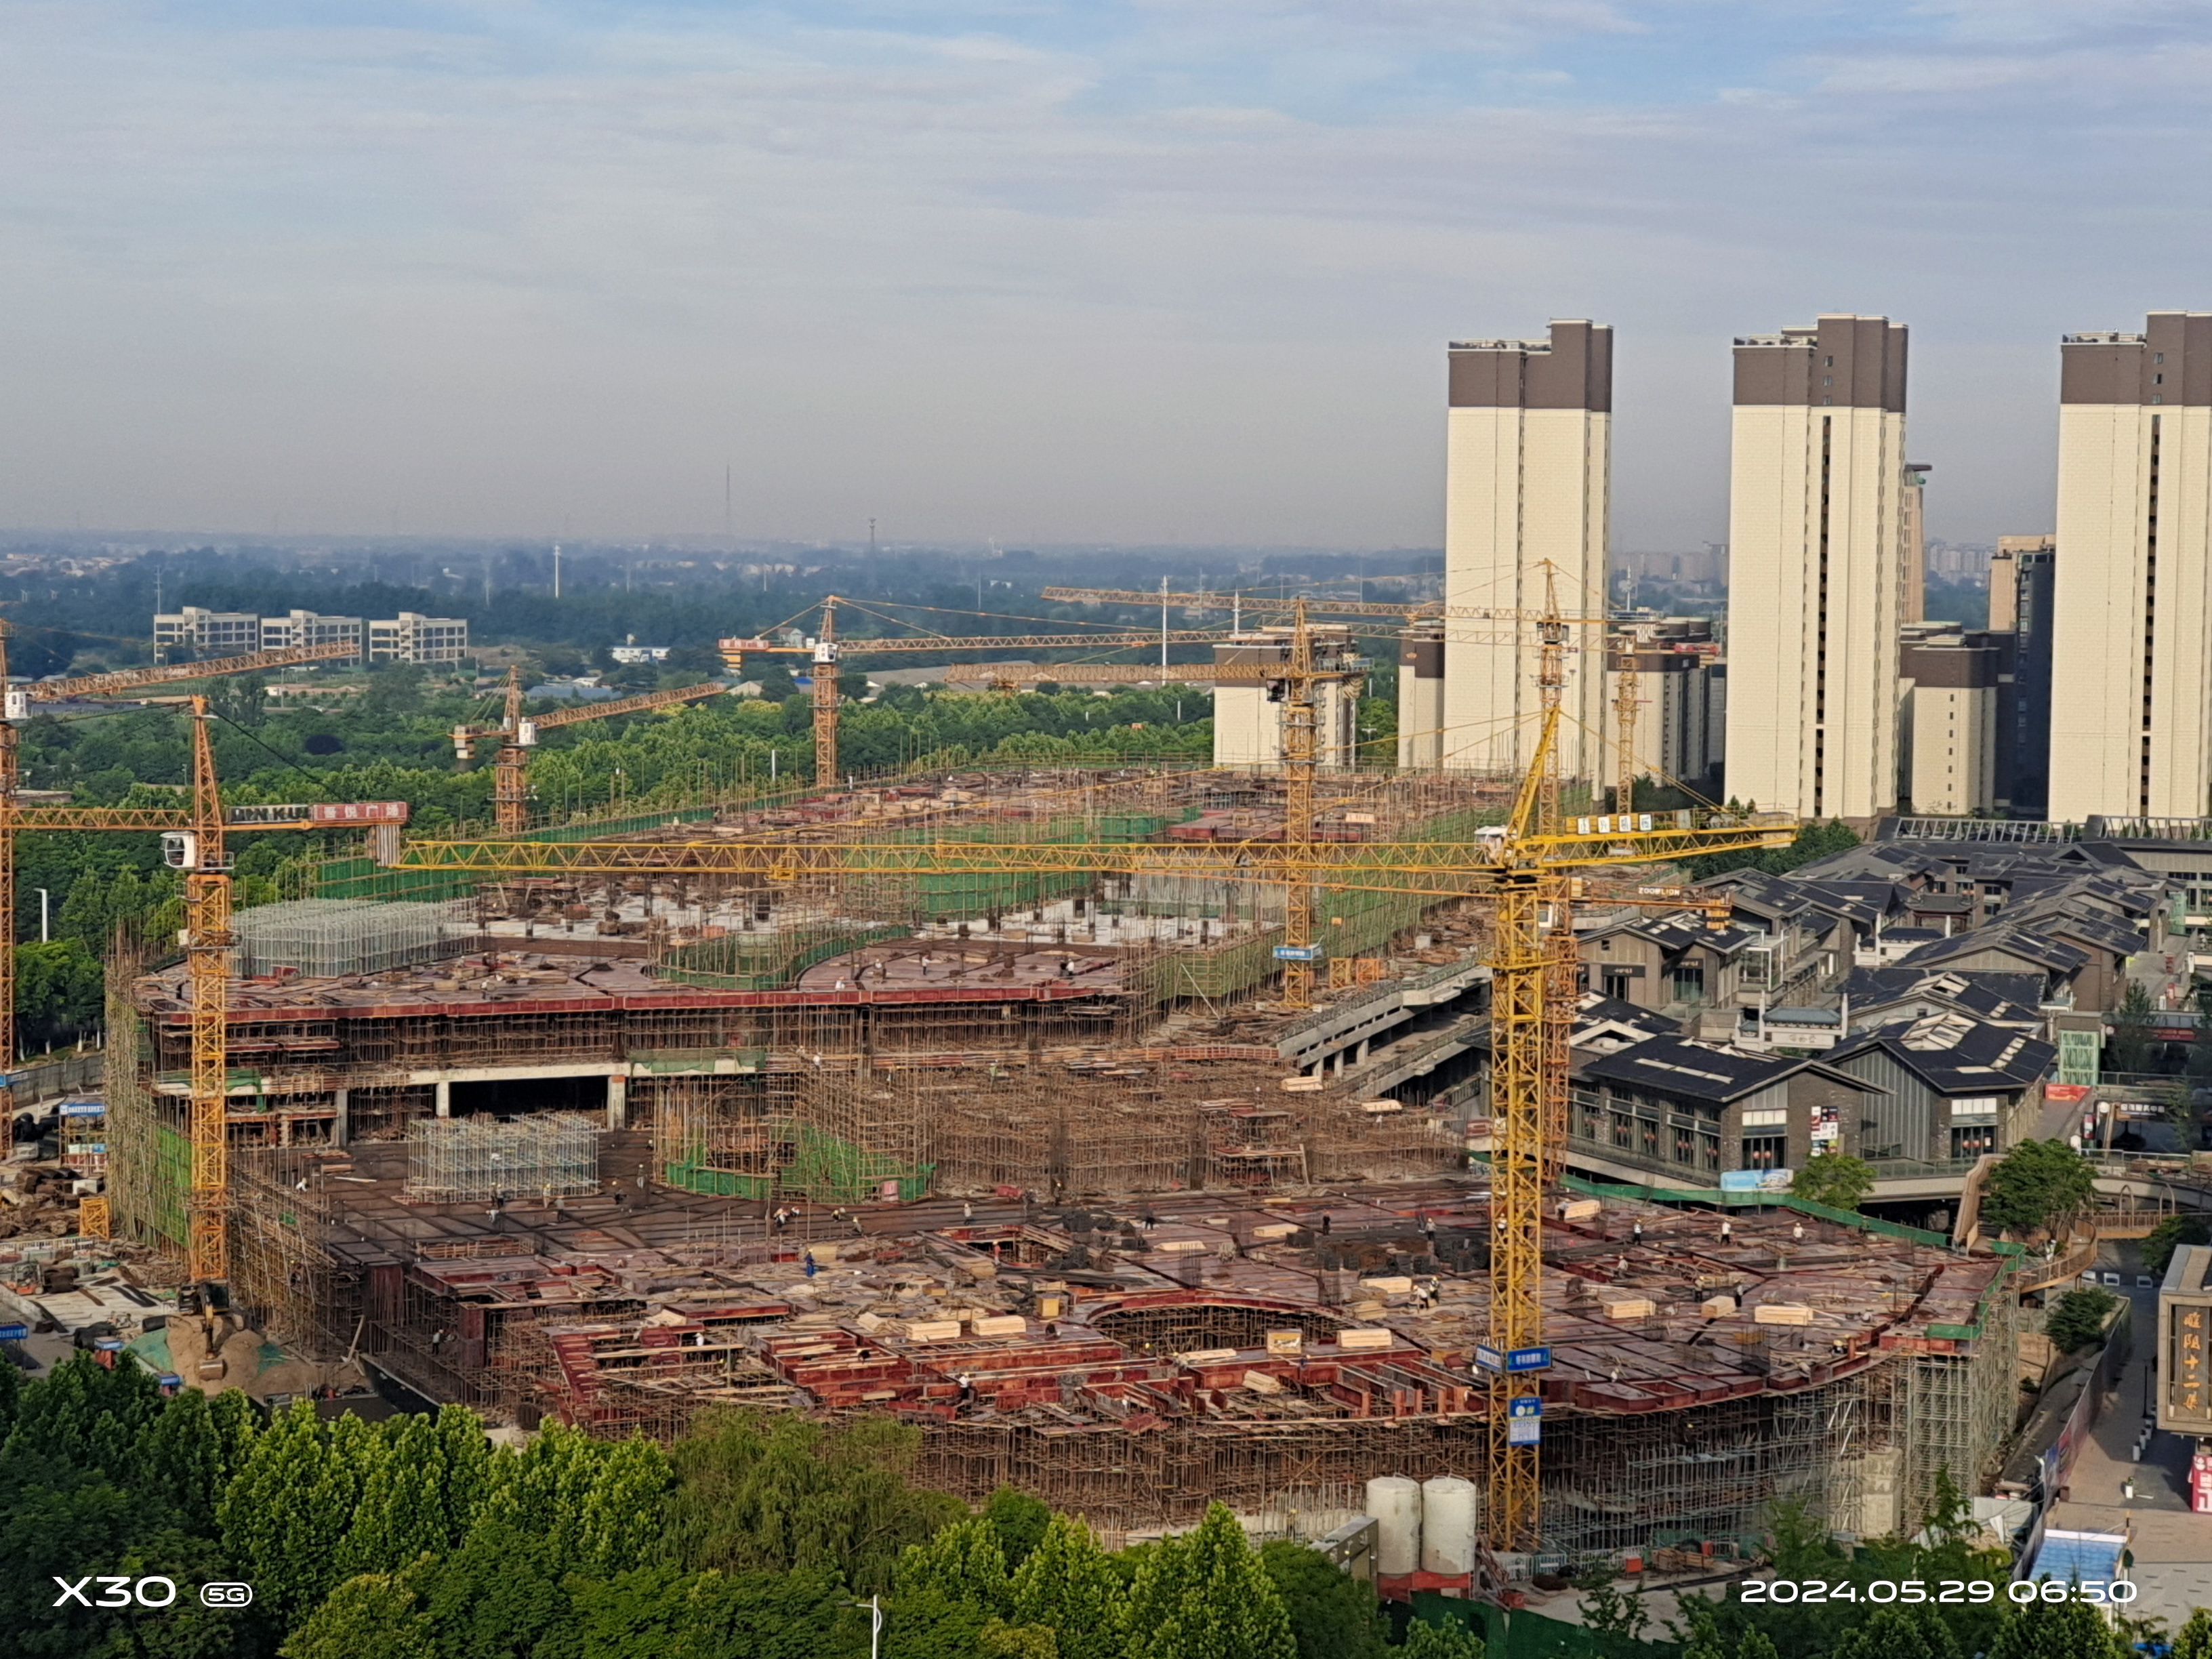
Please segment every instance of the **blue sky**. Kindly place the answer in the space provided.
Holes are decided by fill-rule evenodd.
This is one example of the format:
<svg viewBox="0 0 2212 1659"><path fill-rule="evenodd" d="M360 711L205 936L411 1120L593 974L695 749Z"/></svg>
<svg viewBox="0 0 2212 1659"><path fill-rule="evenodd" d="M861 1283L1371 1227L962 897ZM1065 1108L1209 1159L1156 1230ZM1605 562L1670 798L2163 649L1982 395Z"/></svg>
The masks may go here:
<svg viewBox="0 0 2212 1659"><path fill-rule="evenodd" d="M1728 339L1838 309L1888 313L1913 326L1912 449L1933 465L1933 532L1964 540L2048 527L2057 334L2139 325L2148 307L2212 308L2206 129L2212 5L2124 0L1953 0L1850 5L1692 0L1158 0L1152 3L597 4L486 0L386 4L0 3L0 524L629 537L718 532L728 465L740 534L854 539L874 515L890 538L1429 545L1440 535L1443 343L1587 314L1617 326L1616 543L1682 547L1724 535Z"/></svg>

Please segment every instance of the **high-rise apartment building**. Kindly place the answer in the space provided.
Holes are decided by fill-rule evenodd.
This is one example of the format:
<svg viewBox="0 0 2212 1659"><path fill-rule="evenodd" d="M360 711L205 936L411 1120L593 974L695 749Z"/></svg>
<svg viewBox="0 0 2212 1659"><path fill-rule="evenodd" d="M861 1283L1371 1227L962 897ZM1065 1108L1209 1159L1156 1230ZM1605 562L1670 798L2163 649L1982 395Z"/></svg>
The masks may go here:
<svg viewBox="0 0 2212 1659"><path fill-rule="evenodd" d="M1547 562L1564 613L1602 614L1608 604L1609 477L1612 330L1586 321L1553 321L1545 339L1462 341L1449 345L1444 596L1449 605L1534 610L1545 605ZM1454 620L1444 661L1443 760L1447 767L1519 769L1531 756L1540 709L1536 629L1527 623ZM1582 650L1567 656L1560 738L1564 775L1594 780L1607 776L1601 630L1575 629Z"/></svg>
<svg viewBox="0 0 2212 1659"><path fill-rule="evenodd" d="M2001 538L1998 556L1992 564L1990 606L1993 629L2000 615L2005 616L2014 639L2015 681L2008 757L2010 770L2007 793L2013 817L2039 820L2049 817L2051 729L2055 664L2053 635L2057 565L2055 536ZM2008 555L2013 566L2008 598L2001 606L1999 568Z"/></svg>
<svg viewBox="0 0 2212 1659"><path fill-rule="evenodd" d="M1925 463L1907 463L1901 490L1901 506L1905 539L1904 621L1909 623L1926 620L1926 592L1928 573L1928 551L1924 519L1924 496L1927 474L1933 469Z"/></svg>
<svg viewBox="0 0 2212 1659"><path fill-rule="evenodd" d="M1416 622L1401 631L1397 699L1397 764L1403 769L1434 769L1442 763L1447 624L1440 620Z"/></svg>
<svg viewBox="0 0 2212 1659"><path fill-rule="evenodd" d="M1731 482L1727 789L1737 799L1814 817L1869 821L1894 807L1898 789L1899 657L1905 582L1905 421L1907 329L1878 316L1839 315L1735 343Z"/></svg>
<svg viewBox="0 0 2212 1659"><path fill-rule="evenodd" d="M1316 668L1331 676L1315 685L1316 761L1325 768L1346 767L1385 757L1359 754L1357 723L1358 692L1364 677L1357 640L1348 624L1320 623L1309 628ZM1280 681L1225 678L1216 684L1213 696L1213 764L1218 768L1270 769L1283 764L1285 685ZM1213 648L1217 668L1266 672L1290 664L1293 631L1286 626L1252 629Z"/></svg>
<svg viewBox="0 0 2212 1659"><path fill-rule="evenodd" d="M1606 694L1608 715L1614 717L1624 670L1635 669L1638 711L1632 739L1638 774L1668 786L1686 786L1703 793L1711 791L1723 760L1727 714L1727 673L1709 618L1642 616L1623 622L1609 639Z"/></svg>
<svg viewBox="0 0 2212 1659"><path fill-rule="evenodd" d="M2049 817L2075 822L2094 815L2199 817L2212 811L2212 313L2153 312L2142 333L2086 333L2063 337L2053 656L2065 693L2050 699Z"/></svg>
<svg viewBox="0 0 2212 1659"><path fill-rule="evenodd" d="M1996 551L1990 556L1988 569L1988 626L1991 630L2008 631L2018 626L2021 574L2035 555L2049 556L2056 547L2054 536L2000 536Z"/></svg>
<svg viewBox="0 0 2212 1659"><path fill-rule="evenodd" d="M1903 790L1916 815L1957 816L1986 812L2001 805L2000 773L2006 716L2011 709L2011 636L1942 622L1906 623L1903 634L1900 670L1905 695L1900 738Z"/></svg>

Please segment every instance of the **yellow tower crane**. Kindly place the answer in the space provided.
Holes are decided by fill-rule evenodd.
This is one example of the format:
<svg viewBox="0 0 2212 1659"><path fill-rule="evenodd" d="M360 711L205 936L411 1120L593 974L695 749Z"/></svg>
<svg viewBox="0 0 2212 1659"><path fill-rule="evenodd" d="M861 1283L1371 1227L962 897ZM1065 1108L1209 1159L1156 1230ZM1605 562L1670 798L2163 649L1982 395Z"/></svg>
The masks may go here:
<svg viewBox="0 0 2212 1659"><path fill-rule="evenodd" d="M161 833L165 862L185 875L186 920L184 939L192 1000L189 1121L191 1156L186 1249L192 1280L220 1285L228 1276L227 1018L232 860L226 843L228 830L296 830L375 826L396 834L410 815L404 801L222 807L219 793L207 698L191 696L192 771L189 805L184 809L22 806L10 794L0 808L0 847L12 848L15 835L42 831Z"/></svg>
<svg viewBox="0 0 2212 1659"><path fill-rule="evenodd" d="M719 651L732 671L741 671L744 657L760 655L806 655L811 662L813 726L816 752L815 785L818 789L835 787L839 776L838 720L842 701L836 680L847 653L873 655L881 653L942 654L981 650L1054 649L1114 649L1224 641L1229 636L1221 630L1176 630L1143 634L1038 635L952 638L932 636L854 640L836 638L836 611L843 599L833 594L823 602L822 633L801 645L781 645L761 637L720 639Z"/></svg>
<svg viewBox="0 0 2212 1659"><path fill-rule="evenodd" d="M1620 653L1607 651L1605 635L1616 625L1606 614L1561 614L1551 590L1555 572L1547 562L1544 566L1548 599L1545 609L1450 605L1440 601L1399 603L1304 597L1280 599L1242 594L1109 589L1060 586L1046 586L1041 596L1052 602L1156 605L1167 608L1229 610L1237 615L1285 615L1302 604L1312 616L1388 617L1408 623L1432 620L1474 620L1509 623L1537 631L1540 647L1545 629L1594 629L1604 630L1595 646L1569 646L1561 639L1552 641L1558 650L1594 655L1617 674L1613 703L1616 759L1613 805L1617 811L1632 807L1636 765L1635 733L1642 702L1633 640ZM1530 640L1517 632L1494 636L1454 636L1450 643L1526 647Z"/></svg>
<svg viewBox="0 0 2212 1659"><path fill-rule="evenodd" d="M339 642L269 650L192 663L144 666L8 686L6 641L12 629L0 622L0 686L7 687L0 704L0 918L4 918L6 949L0 949L0 1111L12 1101L12 1090L6 1080L16 1060L14 923L16 904L14 833L21 780L17 722L29 719L34 704L100 697L149 685L178 683L359 656L359 647ZM97 823L41 827L95 829L144 827Z"/></svg>
<svg viewBox="0 0 2212 1659"><path fill-rule="evenodd" d="M519 667L509 667L503 714L499 726L456 725L452 734L458 762L471 761L477 744L495 739L494 795L496 828L503 834L519 834L527 828L529 811L527 759L544 732L632 714L656 710L707 700L728 690L721 682L713 682L581 705L532 717L526 714Z"/></svg>

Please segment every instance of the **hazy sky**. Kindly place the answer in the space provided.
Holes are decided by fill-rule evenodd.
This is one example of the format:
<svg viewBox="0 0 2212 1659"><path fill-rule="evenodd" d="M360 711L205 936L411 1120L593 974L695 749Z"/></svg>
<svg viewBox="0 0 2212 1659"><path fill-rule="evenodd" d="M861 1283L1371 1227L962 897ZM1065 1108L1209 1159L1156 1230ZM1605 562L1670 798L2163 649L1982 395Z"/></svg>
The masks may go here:
<svg viewBox="0 0 2212 1659"><path fill-rule="evenodd" d="M2149 307L2212 308L2208 120L2212 9L2203 0L817 0L799 7L472 0L0 3L0 525L134 527L621 536L720 531L728 463L740 535L886 538L1432 544L1440 538L1443 343L1587 314L1618 328L1615 542L1624 549L1688 545L1724 534L1728 339L1837 310L1884 312L1912 325L1911 448L1932 464L1931 532L1971 540L2048 527L2057 334L2140 324Z"/></svg>

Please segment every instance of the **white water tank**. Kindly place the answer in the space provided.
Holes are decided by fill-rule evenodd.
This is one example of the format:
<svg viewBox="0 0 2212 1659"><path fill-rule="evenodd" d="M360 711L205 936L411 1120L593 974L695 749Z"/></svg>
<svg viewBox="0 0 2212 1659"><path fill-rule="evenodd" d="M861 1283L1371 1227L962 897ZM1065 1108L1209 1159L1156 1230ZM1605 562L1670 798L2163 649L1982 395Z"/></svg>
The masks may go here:
<svg viewBox="0 0 2212 1659"><path fill-rule="evenodd" d="M1376 1571L1381 1575L1396 1577L1412 1574L1420 1567L1423 1494L1420 1484L1407 1477L1389 1476L1370 1479L1366 1484L1366 1511L1377 1523Z"/></svg>
<svg viewBox="0 0 2212 1659"><path fill-rule="evenodd" d="M1454 1577L1468 1574L1474 1567L1477 1511L1477 1490L1473 1482L1459 1476L1437 1476L1422 1483L1422 1534L1420 1571Z"/></svg>

